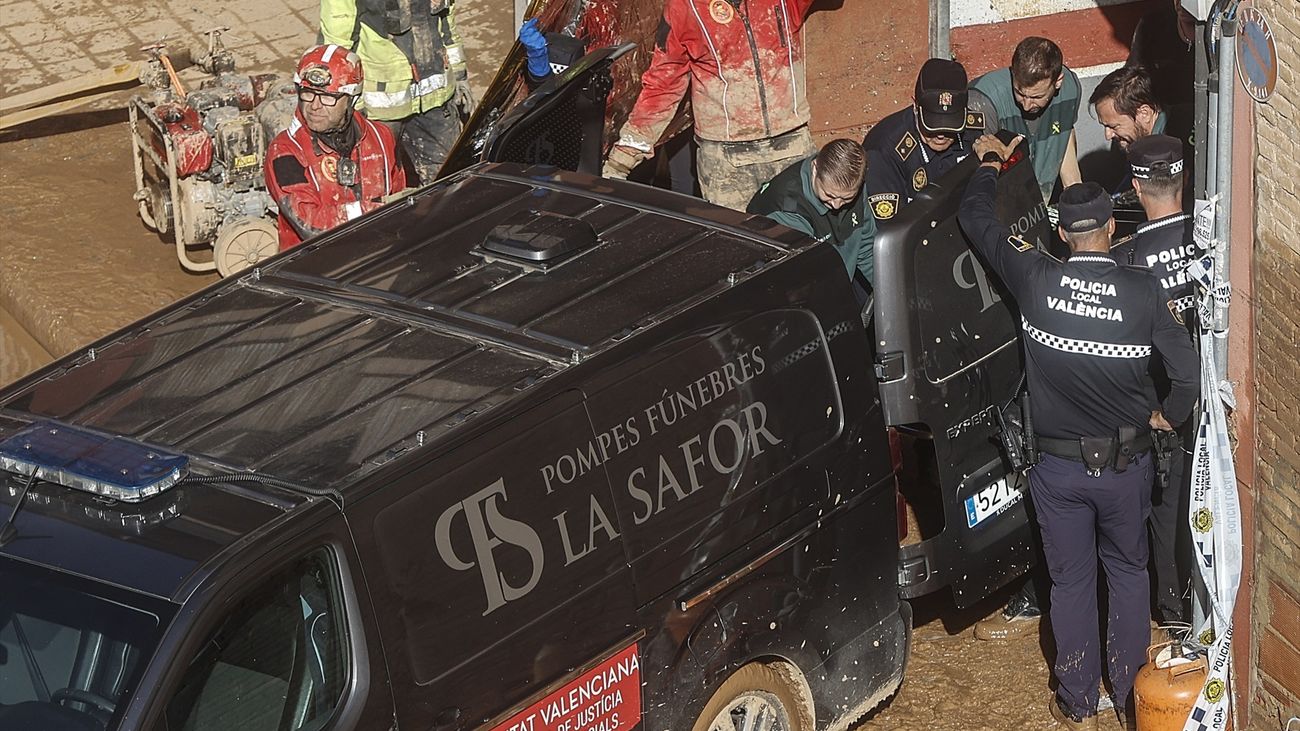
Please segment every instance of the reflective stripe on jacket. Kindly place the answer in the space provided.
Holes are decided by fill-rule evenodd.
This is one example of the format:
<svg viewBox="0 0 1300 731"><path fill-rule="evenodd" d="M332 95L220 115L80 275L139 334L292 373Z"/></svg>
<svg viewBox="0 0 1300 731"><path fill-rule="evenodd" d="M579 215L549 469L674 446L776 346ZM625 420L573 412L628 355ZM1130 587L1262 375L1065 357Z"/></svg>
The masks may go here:
<svg viewBox="0 0 1300 731"><path fill-rule="evenodd" d="M325 43L333 43L355 50L361 58L364 76L361 104L371 118L388 121L400 119L445 105L453 97L456 81L466 73L463 49L454 27L454 0L321 0L321 32Z"/></svg>

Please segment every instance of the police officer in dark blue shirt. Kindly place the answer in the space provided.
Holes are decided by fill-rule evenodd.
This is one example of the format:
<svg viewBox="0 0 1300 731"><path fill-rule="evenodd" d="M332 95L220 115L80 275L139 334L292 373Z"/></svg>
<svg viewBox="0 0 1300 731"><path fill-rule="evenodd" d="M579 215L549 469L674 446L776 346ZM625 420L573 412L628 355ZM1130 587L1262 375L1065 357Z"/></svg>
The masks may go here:
<svg viewBox="0 0 1300 731"><path fill-rule="evenodd" d="M1176 137L1152 135L1134 141L1127 151L1136 195L1146 214L1148 222L1140 226L1134 235L1113 249L1119 260L1150 269L1168 297L1174 317L1189 328L1189 336L1196 331L1196 284L1187 271L1200 253L1193 239L1194 219L1183 210L1184 172L1184 145ZM1192 568L1178 561L1180 541L1186 554L1190 549L1190 534L1185 518L1190 497L1189 464L1193 419L1168 436L1170 450L1167 472L1154 489L1151 519L1151 566L1155 574L1155 607L1160 624L1188 622L1189 616L1183 596ZM1152 362L1151 375L1157 399L1167 398L1172 384L1160 364Z"/></svg>
<svg viewBox="0 0 1300 731"><path fill-rule="evenodd" d="M937 180L971 153L971 145L975 138L985 132L986 114L968 108L967 74L963 66L955 61L933 58L926 61L918 75L913 106L884 117L864 138L863 145L869 154L866 184L869 205L877 221L890 220L932 180Z"/></svg>
<svg viewBox="0 0 1300 731"><path fill-rule="evenodd" d="M1021 313L1026 369L1041 459L1028 476L1052 587L1050 616L1057 650L1054 672L1059 685L1050 713L1066 729L1095 729L1103 655L1098 645L1097 563L1100 557L1109 590L1106 653L1117 710L1127 707L1137 671L1146 662L1150 619L1146 524L1153 478L1150 430L1186 421L1198 395L1197 354L1157 282L1148 272L1119 264L1110 254L1114 222L1110 197L1095 183L1075 184L1061 193L1059 231L1073 254L1062 262L1015 234L996 217L995 194L1000 166L1021 138L1008 145L984 135L972 147L983 162L970 181L958 216L963 230L1012 294ZM1160 412L1152 412L1147 362L1159 352L1172 386Z"/></svg>

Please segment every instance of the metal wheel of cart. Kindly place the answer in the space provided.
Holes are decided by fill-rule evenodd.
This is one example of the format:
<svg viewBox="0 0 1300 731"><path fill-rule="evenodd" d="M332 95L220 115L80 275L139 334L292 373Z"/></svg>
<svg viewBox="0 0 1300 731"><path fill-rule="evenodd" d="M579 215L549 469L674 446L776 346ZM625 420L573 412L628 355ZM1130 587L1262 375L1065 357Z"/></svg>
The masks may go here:
<svg viewBox="0 0 1300 731"><path fill-rule="evenodd" d="M266 218L244 218L222 226L213 245L214 259L217 270L222 277L230 276L264 261L278 252L278 232L274 223Z"/></svg>

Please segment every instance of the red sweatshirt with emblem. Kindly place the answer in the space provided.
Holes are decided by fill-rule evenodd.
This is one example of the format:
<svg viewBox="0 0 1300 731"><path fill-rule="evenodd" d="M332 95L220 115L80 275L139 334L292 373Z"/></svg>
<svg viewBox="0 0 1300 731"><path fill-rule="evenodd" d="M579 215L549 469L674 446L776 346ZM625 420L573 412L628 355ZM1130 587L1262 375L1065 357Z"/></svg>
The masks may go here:
<svg viewBox="0 0 1300 731"><path fill-rule="evenodd" d="M340 156L311 134L298 111L287 129L279 133L268 146L264 174L268 190L279 209L279 247L281 251L297 246L303 239L333 228L381 206L383 197L406 189L405 173L398 160L394 136L386 126L371 121L359 113L352 116L359 128L358 138L349 156L356 169L356 182L349 186L340 184L338 178Z"/></svg>
<svg viewBox="0 0 1300 731"><path fill-rule="evenodd" d="M801 27L813 0L667 0L652 59L642 78L642 90L621 135L620 143L649 153L674 115L689 86L696 136L715 141L745 141L774 137L809 123L810 114L806 96L805 53Z"/></svg>

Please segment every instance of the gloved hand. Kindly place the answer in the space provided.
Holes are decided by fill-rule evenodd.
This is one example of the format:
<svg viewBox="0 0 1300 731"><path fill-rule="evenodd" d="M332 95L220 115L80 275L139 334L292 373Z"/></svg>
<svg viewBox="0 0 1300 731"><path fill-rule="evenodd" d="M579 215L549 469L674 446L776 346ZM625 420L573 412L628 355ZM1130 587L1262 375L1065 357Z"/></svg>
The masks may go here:
<svg viewBox="0 0 1300 731"><path fill-rule="evenodd" d="M622 145L616 144L611 150L602 169L602 177L616 179L626 179L632 169L636 167L644 158L645 154L638 150Z"/></svg>
<svg viewBox="0 0 1300 731"><path fill-rule="evenodd" d="M467 77L456 82L455 89L452 100L454 108L458 109L462 122L465 123L474 111L474 99L472 91Z"/></svg>
<svg viewBox="0 0 1300 731"><path fill-rule="evenodd" d="M545 37L539 28L539 22L536 17L525 22L519 30L519 40L526 50L528 73L535 78L542 78L550 74L549 55L548 45Z"/></svg>

